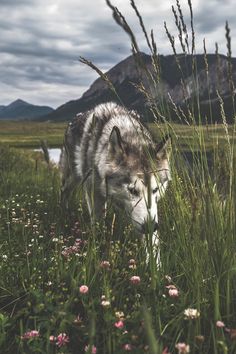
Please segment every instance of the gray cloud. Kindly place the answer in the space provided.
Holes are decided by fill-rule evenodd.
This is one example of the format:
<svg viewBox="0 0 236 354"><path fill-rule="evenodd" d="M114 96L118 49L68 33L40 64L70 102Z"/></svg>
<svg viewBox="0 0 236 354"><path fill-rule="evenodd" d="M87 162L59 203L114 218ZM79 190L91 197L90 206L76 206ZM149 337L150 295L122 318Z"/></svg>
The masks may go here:
<svg viewBox="0 0 236 354"><path fill-rule="evenodd" d="M1 35L0 50L1 104L6 104L19 97L33 103L40 104L49 104L55 107L69 100L79 98L97 76L90 68L78 62L79 55L92 61L103 70L107 70L130 54L130 44L127 35L115 23L112 17L111 11L106 5L104 0L84 0L0 0L1 17L0 26ZM223 2L219 0L193 0L194 18L197 42L197 51L202 53L202 39L207 36L208 51L214 51L214 43L219 41L221 52L226 52L224 26L227 19L232 27L232 47L234 47L236 26L234 18L234 0L227 0ZM167 20L168 27L177 40L178 36L171 11L172 0L137 0L136 2L145 22L148 32L154 29L158 49L161 54L170 54L171 50L162 23ZM148 52L144 37L135 14L128 1L114 0L114 4L120 9L135 32L141 50ZM182 5L185 18L189 25L189 11L186 1Z"/></svg>
<svg viewBox="0 0 236 354"><path fill-rule="evenodd" d="M223 1L217 0L213 0L204 3L200 8L196 10L194 17L196 28L200 33L208 34L213 32L219 28L223 29L225 24L226 20L234 26L235 18L235 13L233 10L235 4L234 0Z"/></svg>
<svg viewBox="0 0 236 354"><path fill-rule="evenodd" d="M9 7L14 6L15 8L16 4L18 6L23 6L27 4L31 4L33 2L30 0L22 0L19 2L15 0L1 0L1 6L4 7Z"/></svg>

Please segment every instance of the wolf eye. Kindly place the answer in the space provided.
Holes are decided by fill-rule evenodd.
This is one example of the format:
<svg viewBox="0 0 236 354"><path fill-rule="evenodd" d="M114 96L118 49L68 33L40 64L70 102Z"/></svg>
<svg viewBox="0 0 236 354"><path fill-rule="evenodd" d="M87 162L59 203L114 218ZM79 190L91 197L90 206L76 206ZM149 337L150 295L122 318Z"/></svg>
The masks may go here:
<svg viewBox="0 0 236 354"><path fill-rule="evenodd" d="M128 190L132 195L137 196L139 195L139 192L133 187L128 187Z"/></svg>
<svg viewBox="0 0 236 354"><path fill-rule="evenodd" d="M157 187L155 189L154 188L152 192L153 194L157 193L157 192L159 188Z"/></svg>

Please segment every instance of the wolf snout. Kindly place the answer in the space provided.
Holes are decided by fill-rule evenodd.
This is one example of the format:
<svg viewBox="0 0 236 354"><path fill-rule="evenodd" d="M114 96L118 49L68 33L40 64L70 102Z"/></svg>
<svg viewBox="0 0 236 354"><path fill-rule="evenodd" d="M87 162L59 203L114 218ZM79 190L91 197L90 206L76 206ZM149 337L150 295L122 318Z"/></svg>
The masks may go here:
<svg viewBox="0 0 236 354"><path fill-rule="evenodd" d="M156 222L155 221L153 228L155 229L152 231L157 231L159 226L160 225Z"/></svg>
<svg viewBox="0 0 236 354"><path fill-rule="evenodd" d="M151 232L149 231L153 232L157 231L159 226L157 222L156 221L150 222L151 221L146 221L146 222L142 224L141 229L142 227L142 231L143 233L147 232Z"/></svg>

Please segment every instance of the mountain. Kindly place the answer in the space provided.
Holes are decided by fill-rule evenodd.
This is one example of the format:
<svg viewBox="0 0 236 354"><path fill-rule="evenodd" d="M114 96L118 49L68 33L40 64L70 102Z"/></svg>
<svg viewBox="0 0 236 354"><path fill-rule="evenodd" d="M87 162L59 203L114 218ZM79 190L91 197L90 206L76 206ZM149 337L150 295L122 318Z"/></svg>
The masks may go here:
<svg viewBox="0 0 236 354"><path fill-rule="evenodd" d="M6 106L0 106L0 120L29 120L38 118L46 115L54 111L51 107L43 106L39 106L30 104L20 99L18 99Z"/></svg>
<svg viewBox="0 0 236 354"><path fill-rule="evenodd" d="M221 113L221 103L217 93L219 93L223 101L225 112L229 123L232 121L235 108L232 104L232 97L228 78L229 68L227 56L212 54L194 56L194 66L192 56L183 54L179 55L158 56L159 69L160 73L160 80L156 79L158 76L155 71L151 56L141 53L139 57L130 56L116 65L106 73L116 92L112 91L104 80L98 78L84 94L79 99L68 102L58 108L53 112L41 118L42 120L61 121L72 119L78 112L82 112L93 107L97 104L111 100L122 103L129 108L137 110L142 116L143 121L152 121L154 118L150 112L150 107L157 105L160 114L170 120L179 121L178 115L181 110L189 118L188 110L194 111L196 117L199 112L203 123L207 122L222 122ZM231 75L233 81L236 87L236 58L232 58ZM136 88L141 82L149 94L149 99L147 100L145 94ZM206 68L206 58L207 60L207 71ZM152 76L154 80L150 79Z"/></svg>

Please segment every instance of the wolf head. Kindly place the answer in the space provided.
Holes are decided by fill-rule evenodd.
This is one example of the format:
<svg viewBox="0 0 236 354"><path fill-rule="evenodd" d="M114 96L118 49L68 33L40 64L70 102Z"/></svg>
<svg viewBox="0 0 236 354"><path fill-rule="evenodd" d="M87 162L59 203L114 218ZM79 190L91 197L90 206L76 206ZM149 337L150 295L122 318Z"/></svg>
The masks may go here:
<svg viewBox="0 0 236 354"><path fill-rule="evenodd" d="M108 155L106 179L106 187L108 196L112 198L114 204L125 210L127 215L131 220L135 228L140 232L144 232L147 228L151 227L154 232L157 228L158 222L158 216L157 203L163 195L167 187L170 176L169 158L170 152L170 137L165 138L157 147L151 140L146 141L141 136L139 142L136 137L130 137L123 140L120 130L115 126L111 133L108 146Z"/></svg>

